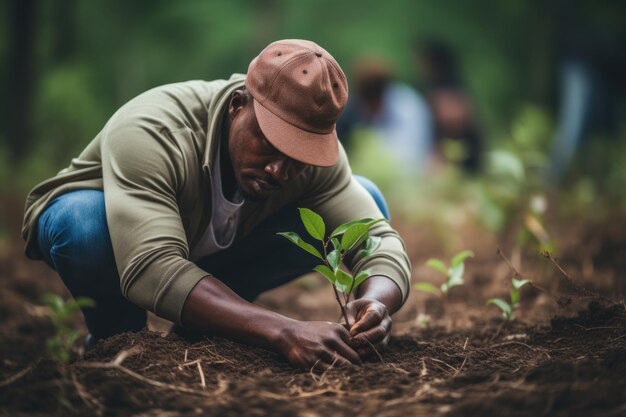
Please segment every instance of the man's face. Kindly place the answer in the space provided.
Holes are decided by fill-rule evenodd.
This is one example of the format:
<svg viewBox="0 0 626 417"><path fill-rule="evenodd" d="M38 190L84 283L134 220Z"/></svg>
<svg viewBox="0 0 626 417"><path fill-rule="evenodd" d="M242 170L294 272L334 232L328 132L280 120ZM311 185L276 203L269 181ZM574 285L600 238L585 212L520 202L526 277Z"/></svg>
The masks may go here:
<svg viewBox="0 0 626 417"><path fill-rule="evenodd" d="M230 124L229 133L229 151L236 181L240 189L247 198L254 200L265 200L278 191L287 182L298 176L304 169L306 165L290 158L276 149L266 138L259 127L251 97L244 106L242 100L236 96L237 91L231 100L229 111Z"/></svg>

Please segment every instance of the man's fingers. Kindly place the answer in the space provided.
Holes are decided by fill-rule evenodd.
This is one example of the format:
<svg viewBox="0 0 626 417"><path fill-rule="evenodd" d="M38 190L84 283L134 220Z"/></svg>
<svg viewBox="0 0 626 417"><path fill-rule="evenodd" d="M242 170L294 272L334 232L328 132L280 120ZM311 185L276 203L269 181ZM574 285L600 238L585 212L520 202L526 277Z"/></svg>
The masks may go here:
<svg viewBox="0 0 626 417"><path fill-rule="evenodd" d="M383 320L384 316L384 312L382 312L377 309L368 309L362 317L352 326L349 333L353 336L363 331L371 328L379 324Z"/></svg>
<svg viewBox="0 0 626 417"><path fill-rule="evenodd" d="M361 364L361 359L357 352L348 345L349 337L346 330L344 329L346 336L332 342L330 347L335 350L337 354L346 359L353 364Z"/></svg>
<svg viewBox="0 0 626 417"><path fill-rule="evenodd" d="M381 342L390 334L391 326L391 321L388 317L377 326L370 329L357 334L356 336L352 338L352 343L360 347L368 344L368 340L372 344L376 344Z"/></svg>

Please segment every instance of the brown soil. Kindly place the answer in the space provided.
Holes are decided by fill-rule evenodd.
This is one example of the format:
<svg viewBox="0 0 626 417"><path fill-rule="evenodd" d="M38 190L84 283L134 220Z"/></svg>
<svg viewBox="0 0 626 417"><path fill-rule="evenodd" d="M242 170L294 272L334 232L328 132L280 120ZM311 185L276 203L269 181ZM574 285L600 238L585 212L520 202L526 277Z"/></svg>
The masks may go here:
<svg viewBox="0 0 626 417"><path fill-rule="evenodd" d="M484 237L478 229L463 230L462 248L472 248L478 256L469 262L465 287L453 289L445 303L425 294L413 292L406 306L394 317L394 336L381 361L321 372L294 369L276 354L218 338L189 341L165 332L168 323L152 320L151 331L122 334L101 342L84 357L79 356L68 366L58 366L45 357L45 341L52 333L46 309L39 307L41 295L49 291L66 295L59 279L43 265L22 259L20 242L15 238L0 246L0 414L10 416L83 416L87 415L196 416L423 416L443 415L466 416L626 416L626 313L623 302L612 302L603 296L618 300L625 286L621 270L626 239L614 222L611 227L560 227L562 265L576 283L566 280L554 265L529 249L516 255L509 238ZM338 319L331 289L313 275L263 296L258 303L298 319ZM495 307L485 307L486 298L505 295L512 270L495 251L498 244L539 288L525 288L515 321L503 324ZM432 241L428 229L414 233L405 225L404 233L414 267L414 280L437 280L423 265L427 257L444 255L443 245Z"/></svg>

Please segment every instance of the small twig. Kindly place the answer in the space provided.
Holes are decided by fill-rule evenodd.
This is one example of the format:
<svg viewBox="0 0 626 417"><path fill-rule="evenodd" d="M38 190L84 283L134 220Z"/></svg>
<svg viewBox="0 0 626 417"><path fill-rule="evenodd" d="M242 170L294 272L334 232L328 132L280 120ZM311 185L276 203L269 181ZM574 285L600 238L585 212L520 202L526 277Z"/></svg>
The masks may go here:
<svg viewBox="0 0 626 417"><path fill-rule="evenodd" d="M489 349L493 348L511 345L514 344L520 345L528 348L534 351L539 350L525 343L513 340L514 341L510 341L499 343L494 344L488 347L491 348Z"/></svg>
<svg viewBox="0 0 626 417"><path fill-rule="evenodd" d="M77 366L81 367L101 369L116 369L139 381L158 388L168 389L184 393L203 396L209 396L209 394L204 392L193 389L165 383L148 378L133 371L121 365L121 363L128 355L129 351L123 350L113 361L104 363L100 362L92 362L77 364Z"/></svg>
<svg viewBox="0 0 626 417"><path fill-rule="evenodd" d="M428 372L424 358L423 357L421 361L422 363L422 368L420 372L420 377L423 377L427 375L428 373Z"/></svg>
<svg viewBox="0 0 626 417"><path fill-rule="evenodd" d="M200 361L197 362L197 367L199 375L200 375L201 385L204 391L205 388L206 390L206 384L205 377Z"/></svg>
<svg viewBox="0 0 626 417"><path fill-rule="evenodd" d="M315 373L314 370L320 361L319 359L318 359L309 370L309 373L312 379L317 383L319 383L320 379Z"/></svg>
<svg viewBox="0 0 626 417"><path fill-rule="evenodd" d="M578 297L581 293L589 297L606 301L613 305L617 303L616 302L606 297L601 295L594 291L589 290L582 286L576 283L567 272L566 272L552 255L549 251L542 251L541 255L550 260L553 265L560 271L562 275L566 280L573 288L579 292Z"/></svg>
<svg viewBox="0 0 626 417"><path fill-rule="evenodd" d="M456 372L457 370L457 368L455 368L447 363L441 360L434 358L430 357L426 358L429 359L433 361L441 363L445 365L452 370Z"/></svg>
<svg viewBox="0 0 626 417"><path fill-rule="evenodd" d="M465 351L468 343L469 337L467 337L463 346L463 351Z"/></svg>
<svg viewBox="0 0 626 417"><path fill-rule="evenodd" d="M466 355L460 367L456 371L453 376L454 376L458 375L464 366L466 362L470 355Z"/></svg>
<svg viewBox="0 0 626 417"><path fill-rule="evenodd" d="M76 391L86 406L90 408L95 409L95 414L98 416L102 416L104 411L104 407L101 402L89 393L85 388L78 380L75 373L72 371L70 371L72 381L76 389Z"/></svg>
<svg viewBox="0 0 626 417"><path fill-rule="evenodd" d="M588 328L576 323L574 323L574 326L580 327L586 331L594 330L609 329L622 329L622 327L614 327L608 326L596 327L592 327Z"/></svg>
<svg viewBox="0 0 626 417"><path fill-rule="evenodd" d="M521 276L521 274L519 272L510 261L504 254L500 248L498 246L497 250L497 254L499 254L505 261L509 266L512 271L513 271L516 278L522 277Z"/></svg>
<svg viewBox="0 0 626 417"><path fill-rule="evenodd" d="M338 356L335 352L335 357L333 361L329 367L323 372L319 379L318 384L322 384L325 377L328 371L330 371L335 365L338 359Z"/></svg>
<svg viewBox="0 0 626 417"><path fill-rule="evenodd" d="M520 345L525 347L536 352L540 352L544 354L549 358L547 359L551 359L551 357L548 352L547 352L543 349L536 348L529 345L525 343L513 340L514 341L509 341L495 344L490 346L489 348L495 348L514 344L516 345Z"/></svg>
<svg viewBox="0 0 626 417"><path fill-rule="evenodd" d="M25 368L8 378L2 381L0 381L0 387L8 386L9 385L15 382L23 377L31 371L40 362L38 361L36 362L31 364Z"/></svg>
<svg viewBox="0 0 626 417"><path fill-rule="evenodd" d="M183 362L187 362L188 360L188 349L185 349Z"/></svg>
<svg viewBox="0 0 626 417"><path fill-rule="evenodd" d="M384 364L385 362L382 356L375 347L369 340L365 338L364 340L369 344L372 349L376 354L380 360L380 362Z"/></svg>

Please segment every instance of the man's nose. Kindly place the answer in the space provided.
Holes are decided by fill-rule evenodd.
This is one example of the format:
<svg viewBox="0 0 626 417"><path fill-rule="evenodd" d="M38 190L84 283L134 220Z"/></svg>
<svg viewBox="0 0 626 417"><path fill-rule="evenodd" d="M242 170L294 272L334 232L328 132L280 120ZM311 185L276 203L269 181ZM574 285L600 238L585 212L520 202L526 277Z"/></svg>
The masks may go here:
<svg viewBox="0 0 626 417"><path fill-rule="evenodd" d="M287 158L281 158L273 161L266 165L265 172L269 174L274 180L281 181L285 181L289 180L290 176L290 164Z"/></svg>

